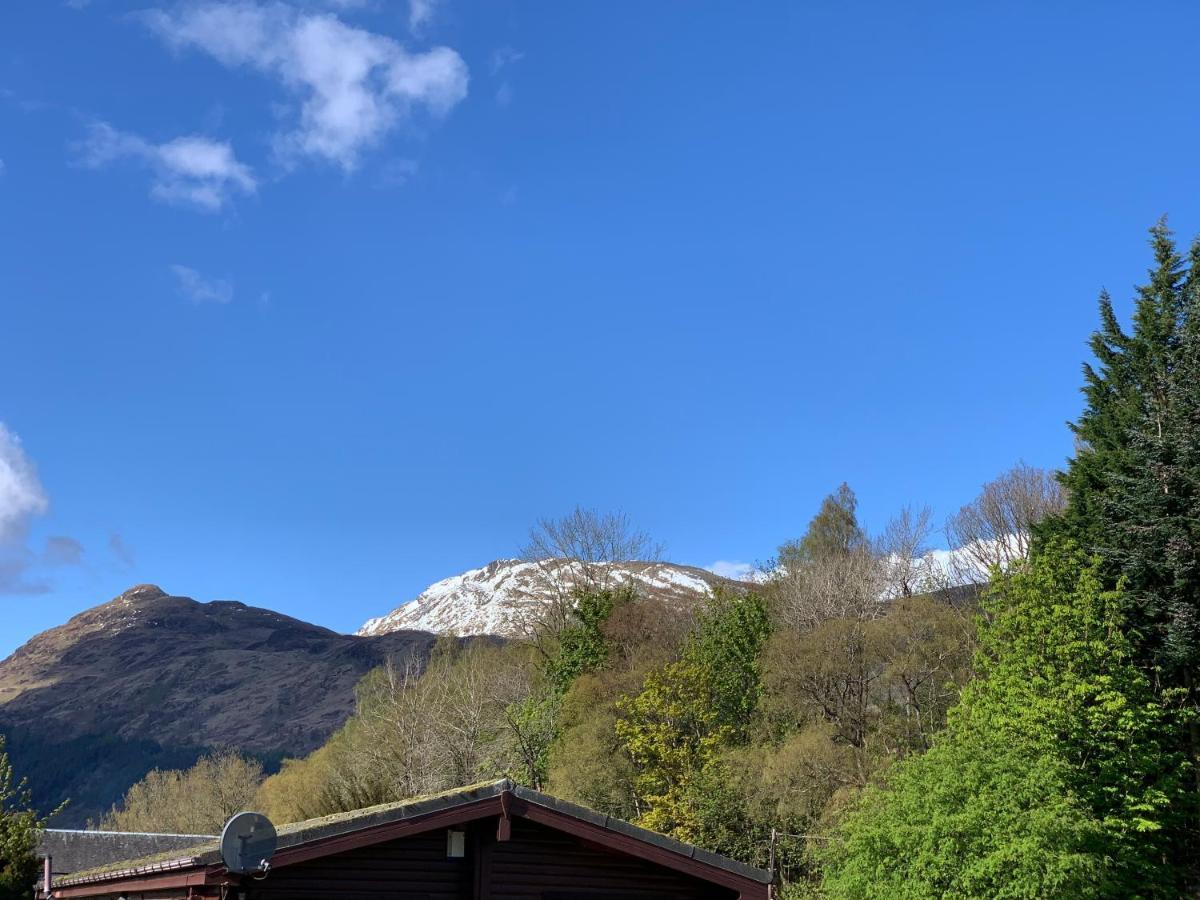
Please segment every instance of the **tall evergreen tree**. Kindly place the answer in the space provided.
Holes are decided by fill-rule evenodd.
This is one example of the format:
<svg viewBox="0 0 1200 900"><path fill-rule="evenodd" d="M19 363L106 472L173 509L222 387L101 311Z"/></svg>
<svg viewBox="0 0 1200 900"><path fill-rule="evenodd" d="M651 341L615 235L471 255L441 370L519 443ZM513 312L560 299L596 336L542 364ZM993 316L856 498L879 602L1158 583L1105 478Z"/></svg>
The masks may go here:
<svg viewBox="0 0 1200 900"><path fill-rule="evenodd" d="M1150 231L1155 264L1147 284L1138 288L1132 331L1129 335L1121 326L1108 293L1101 292L1099 306L1101 325L1089 342L1096 362L1083 364L1085 408L1078 421L1071 425L1079 448L1061 479L1069 494L1068 508L1062 517L1049 521L1042 532L1066 533L1090 551L1103 549L1107 539L1106 502L1116 475L1132 474L1134 466L1130 447L1134 433L1149 424L1156 424L1167 404L1166 393L1180 342L1185 304L1183 296L1184 270L1171 233L1162 219Z"/></svg>
<svg viewBox="0 0 1200 900"><path fill-rule="evenodd" d="M1101 327L1090 342L1097 364L1084 366L1086 408L1074 428L1080 447L1062 477L1069 496L1065 514L1047 521L1038 535L1043 543L1054 534L1070 536L1099 557L1106 586L1123 588L1125 629L1135 661L1148 673L1160 703L1171 715L1164 722L1166 744L1187 754L1195 780L1190 797L1180 798L1175 822L1192 848L1200 846L1200 830L1196 813L1200 797L1200 696L1196 683L1200 654L1200 240L1194 243L1185 262L1163 221L1150 230L1155 262L1148 283L1138 289L1131 332L1122 330L1108 296L1101 296Z"/></svg>
<svg viewBox="0 0 1200 900"><path fill-rule="evenodd" d="M1196 540L1200 527L1200 243L1195 243L1185 264L1164 221L1150 230L1155 262L1148 283L1138 289L1131 334L1122 330L1107 294L1100 299L1101 327L1090 343L1098 365L1084 365L1086 408L1074 428L1080 448L1061 477L1069 495L1066 512L1044 524L1041 537L1063 533L1100 556L1109 585L1124 577L1129 627L1140 662L1158 671L1163 686L1184 686L1200 658L1200 558Z"/></svg>

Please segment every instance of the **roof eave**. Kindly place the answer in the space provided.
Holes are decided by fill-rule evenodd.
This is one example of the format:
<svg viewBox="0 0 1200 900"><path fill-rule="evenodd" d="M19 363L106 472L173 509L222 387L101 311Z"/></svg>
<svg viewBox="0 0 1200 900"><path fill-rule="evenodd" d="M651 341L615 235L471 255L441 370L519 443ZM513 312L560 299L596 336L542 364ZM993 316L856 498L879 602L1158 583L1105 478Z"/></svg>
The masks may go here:
<svg viewBox="0 0 1200 900"><path fill-rule="evenodd" d="M347 815L300 823L282 834L273 864L281 866L497 814L502 815L510 808L513 814L606 844L615 850L696 876L739 888L748 881L765 886L773 881L770 873L578 805L503 780L367 811L360 815ZM202 880L190 884L209 883L228 874L220 862L219 850L213 849L202 854L57 881L55 895L64 898L88 895L72 888L93 888L92 894L130 890L126 881L170 875L192 878L187 872L199 872ZM110 890L94 890L115 881L122 884ZM520 802L511 805L501 801L503 795Z"/></svg>

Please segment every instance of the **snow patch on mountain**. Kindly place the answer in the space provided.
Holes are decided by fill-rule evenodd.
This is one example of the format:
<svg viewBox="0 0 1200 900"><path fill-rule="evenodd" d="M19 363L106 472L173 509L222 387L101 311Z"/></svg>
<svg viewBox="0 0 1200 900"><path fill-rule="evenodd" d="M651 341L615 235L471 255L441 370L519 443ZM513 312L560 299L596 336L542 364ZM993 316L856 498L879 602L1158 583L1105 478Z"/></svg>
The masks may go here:
<svg viewBox="0 0 1200 900"><path fill-rule="evenodd" d="M370 619L356 632L368 636L403 630L420 630L461 636L483 634L522 638L526 633L524 625L536 616L539 610L552 602L556 594L584 578L583 565L567 560L552 560L538 563L506 558L440 581L385 616ZM708 596L712 588L729 580L702 569L668 563L626 562L589 564L586 580L612 586L631 584L641 593L678 603L696 603Z"/></svg>

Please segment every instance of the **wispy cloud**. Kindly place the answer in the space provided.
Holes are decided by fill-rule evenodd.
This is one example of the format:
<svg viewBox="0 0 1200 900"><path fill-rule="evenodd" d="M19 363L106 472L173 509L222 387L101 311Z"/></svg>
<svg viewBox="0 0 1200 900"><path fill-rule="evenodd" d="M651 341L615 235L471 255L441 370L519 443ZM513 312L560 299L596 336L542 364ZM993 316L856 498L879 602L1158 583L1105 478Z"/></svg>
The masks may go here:
<svg viewBox="0 0 1200 900"><path fill-rule="evenodd" d="M416 175L419 169L419 164L417 160L398 158L389 161L382 166L378 180L379 186L392 188L404 186Z"/></svg>
<svg viewBox="0 0 1200 900"><path fill-rule="evenodd" d="M290 165L305 157L330 161L349 172L356 168L362 153L421 108L436 117L445 115L467 95L468 68L458 53L446 46L412 54L390 37L348 25L331 13L302 10L279 3L242 2L198 2L167 10L153 10L139 16L149 29L173 49L198 48L229 68L245 67L273 77L298 101L292 128L275 136L275 149L281 162Z"/></svg>
<svg viewBox="0 0 1200 900"><path fill-rule="evenodd" d="M127 568L133 568L135 564L135 556L132 547L117 533L111 533L109 540L109 548L114 557Z"/></svg>
<svg viewBox="0 0 1200 900"><path fill-rule="evenodd" d="M213 303L220 304L229 304L233 299L234 293L232 281L222 279L207 279L194 269L180 264L174 264L169 267L176 278L179 293L191 302L197 304Z"/></svg>
<svg viewBox="0 0 1200 900"><path fill-rule="evenodd" d="M749 581L756 572L755 564L738 561L718 560L705 567L716 575L731 579Z"/></svg>
<svg viewBox="0 0 1200 900"><path fill-rule="evenodd" d="M200 136L183 136L157 145L137 135L119 130L104 121L90 125L87 138L75 145L78 161L89 168L101 168L125 160L147 167L154 175L150 194L160 201L215 213L230 203L236 194L253 194L258 185L250 168L237 160L230 144Z"/></svg>
<svg viewBox="0 0 1200 900"><path fill-rule="evenodd" d="M441 0L409 0L409 29L415 32L420 31L432 21Z"/></svg>
<svg viewBox="0 0 1200 900"><path fill-rule="evenodd" d="M83 545L78 541L68 536L57 535L48 537L43 555L43 560L47 565L62 566L73 566L82 564L84 550Z"/></svg>
<svg viewBox="0 0 1200 900"><path fill-rule="evenodd" d="M505 68L523 59L525 54L521 51L507 45L498 48L493 51L489 59L489 67L490 73L494 76L498 74Z"/></svg>
<svg viewBox="0 0 1200 900"><path fill-rule="evenodd" d="M0 594L27 594L44 592L47 588L46 583L30 579L30 570L36 559L27 544L29 527L33 519L46 513L49 507L49 501L32 462L26 454L19 438L0 422Z"/></svg>
<svg viewBox="0 0 1200 900"><path fill-rule="evenodd" d="M500 83L495 93L495 99L498 106L505 107L510 105L514 97L514 89L510 79L506 76L501 77L505 70L524 58L524 53L510 46L503 46L493 51L489 60L489 71L493 78L502 77Z"/></svg>

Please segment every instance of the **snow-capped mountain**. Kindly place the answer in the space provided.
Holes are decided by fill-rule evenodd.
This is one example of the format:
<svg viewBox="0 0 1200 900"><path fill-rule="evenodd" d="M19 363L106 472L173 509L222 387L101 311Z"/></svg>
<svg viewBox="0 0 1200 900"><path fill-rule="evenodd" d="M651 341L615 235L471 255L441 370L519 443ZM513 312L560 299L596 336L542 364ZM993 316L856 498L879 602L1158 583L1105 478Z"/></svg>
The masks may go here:
<svg viewBox="0 0 1200 900"><path fill-rule="evenodd" d="M681 603L696 603L708 596L712 587L734 582L703 569L669 563L633 562L591 564L585 574L578 563L562 560L535 563L514 559L496 560L487 565L435 583L413 599L384 616L367 621L356 633L367 637L402 630L418 630L462 636L480 634L519 638L525 634L522 625L559 593L585 577L591 583L601 582L609 587L632 583L641 594Z"/></svg>

